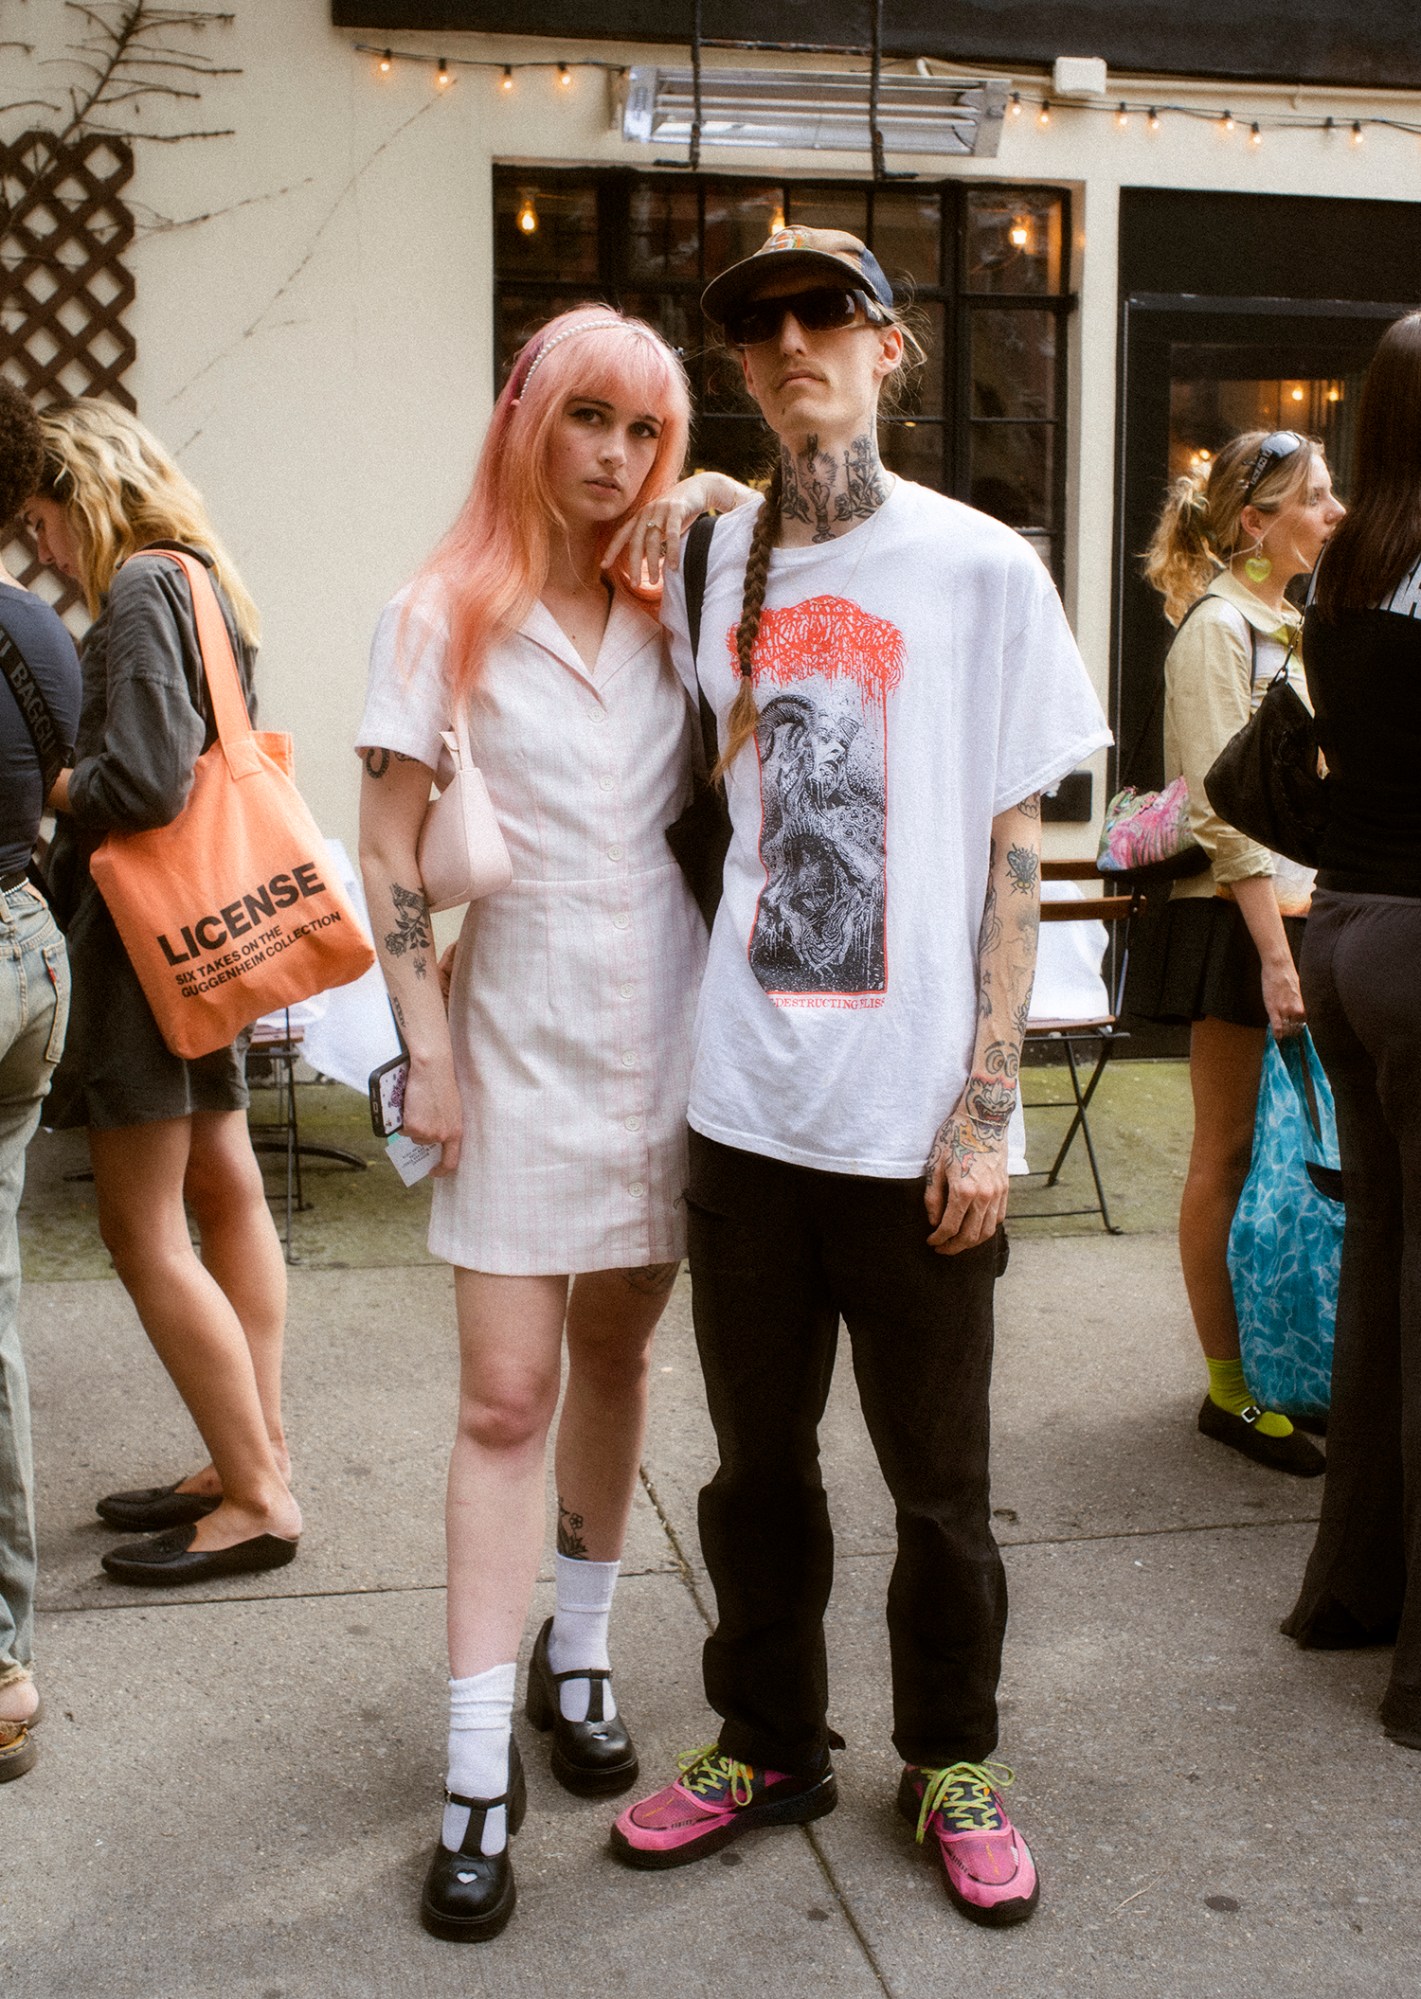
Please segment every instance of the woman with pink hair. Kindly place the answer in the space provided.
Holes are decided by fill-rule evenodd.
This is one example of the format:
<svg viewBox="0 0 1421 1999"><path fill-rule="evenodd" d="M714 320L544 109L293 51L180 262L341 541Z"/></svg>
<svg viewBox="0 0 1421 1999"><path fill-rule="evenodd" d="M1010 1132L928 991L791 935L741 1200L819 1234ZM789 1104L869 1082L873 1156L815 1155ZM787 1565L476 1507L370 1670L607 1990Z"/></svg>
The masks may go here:
<svg viewBox="0 0 1421 1999"><path fill-rule="evenodd" d="M374 642L362 754L361 855L373 926L397 1022L410 1057L403 1130L440 1146L429 1247L454 1266L461 1363L460 1407L446 1502L451 1718L445 1814L422 1898L422 1920L438 1936L469 1942L498 1934L515 1905L508 1842L524 1811L524 1782L511 1729L516 1657L544 1547L546 1450L567 1344L568 1380L555 1449L558 1506L556 1614L540 1630L531 1661L526 1712L552 1735L553 1774L574 1792L611 1794L636 1780L637 1755L610 1688L607 1621L640 1458L650 1345L684 1250L685 1121L693 1014L706 941L704 925L664 839L690 792L694 721L638 569L603 567L614 532L633 509L670 492L686 451L690 404L679 359L649 327L597 305L558 316L525 345L497 402L465 508L419 575L386 609ZM513 863L512 886L469 907L455 956L447 1013L415 851L441 739L459 703ZM744 496L715 475L689 482L688 511Z"/></svg>

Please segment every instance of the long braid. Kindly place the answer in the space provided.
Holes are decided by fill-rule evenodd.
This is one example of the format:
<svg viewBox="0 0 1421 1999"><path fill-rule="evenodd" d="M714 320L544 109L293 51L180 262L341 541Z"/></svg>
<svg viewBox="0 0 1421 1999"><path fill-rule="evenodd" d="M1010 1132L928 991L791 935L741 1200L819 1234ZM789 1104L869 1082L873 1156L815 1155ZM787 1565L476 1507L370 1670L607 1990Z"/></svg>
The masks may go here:
<svg viewBox="0 0 1421 1999"><path fill-rule="evenodd" d="M778 461L754 526L746 567L741 615L734 640L741 681L729 717L729 738L711 776L719 781L756 732L760 718L753 687L753 656L763 609L771 552L778 538L781 517L782 465Z"/></svg>

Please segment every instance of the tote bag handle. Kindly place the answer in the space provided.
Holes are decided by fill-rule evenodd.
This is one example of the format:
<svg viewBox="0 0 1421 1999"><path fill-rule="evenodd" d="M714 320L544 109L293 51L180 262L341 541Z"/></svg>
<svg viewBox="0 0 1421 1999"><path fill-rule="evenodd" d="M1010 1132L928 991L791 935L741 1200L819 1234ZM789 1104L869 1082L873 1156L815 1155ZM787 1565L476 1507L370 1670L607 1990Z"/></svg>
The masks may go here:
<svg viewBox="0 0 1421 1999"><path fill-rule="evenodd" d="M237 780L254 775L262 766L231 641L212 580L206 566L195 557L172 549L147 549L138 552L174 562L186 574L191 594L202 665L217 733L231 776Z"/></svg>

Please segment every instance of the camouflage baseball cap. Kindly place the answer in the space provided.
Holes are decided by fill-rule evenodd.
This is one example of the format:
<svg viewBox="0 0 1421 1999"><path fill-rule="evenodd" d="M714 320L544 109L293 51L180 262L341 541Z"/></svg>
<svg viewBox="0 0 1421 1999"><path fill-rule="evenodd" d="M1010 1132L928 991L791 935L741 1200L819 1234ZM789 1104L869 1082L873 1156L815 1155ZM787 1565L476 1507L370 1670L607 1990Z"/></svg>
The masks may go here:
<svg viewBox="0 0 1421 1999"><path fill-rule="evenodd" d="M869 294L887 309L893 306L893 289L872 252L854 235L838 230L787 227L774 231L756 252L720 273L707 287L700 302L707 317L719 325L738 304L754 295L767 279L791 272L846 283Z"/></svg>

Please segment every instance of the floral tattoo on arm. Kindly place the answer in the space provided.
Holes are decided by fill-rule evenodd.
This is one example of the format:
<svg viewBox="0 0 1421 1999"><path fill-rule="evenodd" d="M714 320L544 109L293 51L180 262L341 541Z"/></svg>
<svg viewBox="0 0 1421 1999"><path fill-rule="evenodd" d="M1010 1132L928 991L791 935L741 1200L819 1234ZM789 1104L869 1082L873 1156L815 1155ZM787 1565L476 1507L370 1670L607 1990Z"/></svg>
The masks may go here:
<svg viewBox="0 0 1421 1999"><path fill-rule="evenodd" d="M433 939L427 903L424 892L391 882L391 895L396 917L396 928L384 934L384 944L391 956L397 958L410 953L412 967L417 977L423 979L428 971L428 952L432 949Z"/></svg>

